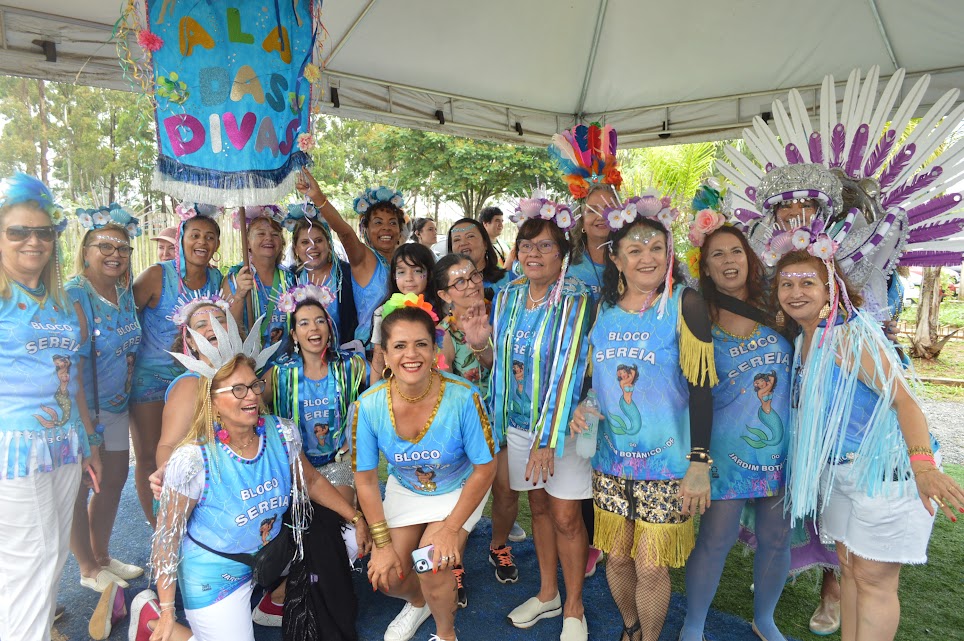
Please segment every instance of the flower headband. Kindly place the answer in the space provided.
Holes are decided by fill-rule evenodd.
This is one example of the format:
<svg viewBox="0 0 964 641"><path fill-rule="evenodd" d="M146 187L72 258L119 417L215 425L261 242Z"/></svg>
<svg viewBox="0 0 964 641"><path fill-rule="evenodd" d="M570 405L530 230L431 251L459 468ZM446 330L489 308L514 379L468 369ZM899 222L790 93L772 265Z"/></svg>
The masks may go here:
<svg viewBox="0 0 964 641"><path fill-rule="evenodd" d="M197 216L212 218L220 212L220 208L214 205L182 202L175 207L175 211L181 221L185 222Z"/></svg>
<svg viewBox="0 0 964 641"><path fill-rule="evenodd" d="M318 209L309 201L304 203L299 203L289 204L287 208L287 213L281 225L288 231L292 232L299 221L306 219L321 224L325 224Z"/></svg>
<svg viewBox="0 0 964 641"><path fill-rule="evenodd" d="M366 213L373 207L380 203L387 203L400 210L404 207L405 201L402 192L398 191L386 186L380 186L376 188L368 188L354 199L353 204L353 209L357 214L362 215Z"/></svg>
<svg viewBox="0 0 964 641"><path fill-rule="evenodd" d="M129 238L133 239L141 235L142 231L139 224L139 219L133 216L116 203L112 203L108 206L92 209L77 208L76 212L78 220L82 227L88 231L102 228L111 223L124 227Z"/></svg>
<svg viewBox="0 0 964 641"><path fill-rule="evenodd" d="M309 283L297 286L289 289L279 296L277 304L277 309L284 313L290 314L294 312L298 304L307 300L312 300L318 302L322 307L327 308L335 299L329 288Z"/></svg>
<svg viewBox="0 0 964 641"><path fill-rule="evenodd" d="M390 314L400 309L407 307L413 307L421 309L429 314L433 321L437 323L439 319L429 302L425 301L423 294L416 295L411 293L406 294L394 293L384 304L382 310L382 315L383 319L387 318Z"/></svg>
<svg viewBox="0 0 964 641"><path fill-rule="evenodd" d="M0 181L0 207L6 207L25 202L34 201L47 213L55 230L59 234L65 230L68 222L63 208L54 201L52 193L46 185L36 178L17 171L15 174Z"/></svg>
<svg viewBox="0 0 964 641"><path fill-rule="evenodd" d="M622 177L619 171L616 155L617 137L615 129L611 126L594 123L587 125L580 125L553 136L551 144L548 149L550 157L558 164L572 196L578 199L587 198L591 184L608 184L618 191L622 183Z"/></svg>
<svg viewBox="0 0 964 641"><path fill-rule="evenodd" d="M536 219L551 220L561 229L567 232L573 229L579 217L574 215L569 205L547 199L534 194L532 198L522 198L510 219L518 225L529 219Z"/></svg>
<svg viewBox="0 0 964 641"><path fill-rule="evenodd" d="M214 306L219 308L227 314L231 313L228 301L222 298L219 295L215 294L210 296L203 296L186 300L182 304L175 308L172 314L171 319L178 328L185 328L189 322L192 315L199 308L205 306Z"/></svg>
<svg viewBox="0 0 964 641"><path fill-rule="evenodd" d="M258 206L247 206L243 208L244 210L246 223L250 225L254 221L259 218L266 218L280 224L284 221L286 215L284 211L276 205L262 205ZM232 213L233 225L235 229L240 229L240 212L242 208L237 208Z"/></svg>
<svg viewBox="0 0 964 641"><path fill-rule="evenodd" d="M654 192L629 198L619 205L603 209L602 215L611 231L617 231L626 225L632 223L639 217L656 218L661 225L669 232L671 224L680 216L680 211L672 206L671 198L667 196L660 196Z"/></svg>

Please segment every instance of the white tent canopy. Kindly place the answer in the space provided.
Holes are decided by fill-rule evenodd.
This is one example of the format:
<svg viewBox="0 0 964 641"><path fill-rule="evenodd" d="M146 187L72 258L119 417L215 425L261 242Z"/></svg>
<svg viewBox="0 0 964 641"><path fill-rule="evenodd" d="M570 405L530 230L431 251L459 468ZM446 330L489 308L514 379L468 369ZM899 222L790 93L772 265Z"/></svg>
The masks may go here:
<svg viewBox="0 0 964 641"><path fill-rule="evenodd" d="M325 112L346 117L500 141L545 145L552 134L577 122L599 120L617 127L622 147L667 144L739 137L754 116L769 113L771 101L798 86L809 109L814 105L822 77L829 72L843 83L852 68L880 65L882 78L903 66L911 79L928 72L934 77L919 110L920 115L947 89L964 86L964 20L961 0L753 0L664 2L621 0L326 0L323 7L325 72L320 88ZM118 63L111 32L120 12L118 0L0 0L0 53L0 73L124 89L131 88Z"/></svg>

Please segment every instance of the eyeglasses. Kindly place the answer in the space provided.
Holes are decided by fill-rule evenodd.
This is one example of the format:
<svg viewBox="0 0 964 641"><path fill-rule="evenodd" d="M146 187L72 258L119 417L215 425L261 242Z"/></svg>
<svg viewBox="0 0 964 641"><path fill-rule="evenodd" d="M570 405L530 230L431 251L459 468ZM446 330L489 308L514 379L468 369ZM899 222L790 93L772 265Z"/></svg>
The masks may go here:
<svg viewBox="0 0 964 641"><path fill-rule="evenodd" d="M103 242L105 243L89 244L86 247L97 247L102 255L106 256L110 256L116 253L125 258L130 257L133 251L133 247L126 245L115 246L109 243Z"/></svg>
<svg viewBox="0 0 964 641"><path fill-rule="evenodd" d="M444 289L451 289L453 288L457 291L465 291L468 287L470 283L479 284L483 282L483 275L478 271L474 271L466 278L458 278Z"/></svg>
<svg viewBox="0 0 964 641"><path fill-rule="evenodd" d="M56 232L53 226L39 226L35 227L19 226L10 226L5 228L6 238L12 242L21 242L26 240L33 234L40 242L52 242L56 236Z"/></svg>
<svg viewBox="0 0 964 641"><path fill-rule="evenodd" d="M231 391L236 398L243 400L247 395L248 390L253 391L256 395L260 395L265 389L266 383L262 378L249 385L241 384L215 389L211 392L218 394Z"/></svg>
<svg viewBox="0 0 964 641"><path fill-rule="evenodd" d="M518 252L521 254L528 254L535 250L544 255L552 252L556 250L558 246L556 242L551 240L544 240L537 243L533 243L528 241L522 241L518 243Z"/></svg>

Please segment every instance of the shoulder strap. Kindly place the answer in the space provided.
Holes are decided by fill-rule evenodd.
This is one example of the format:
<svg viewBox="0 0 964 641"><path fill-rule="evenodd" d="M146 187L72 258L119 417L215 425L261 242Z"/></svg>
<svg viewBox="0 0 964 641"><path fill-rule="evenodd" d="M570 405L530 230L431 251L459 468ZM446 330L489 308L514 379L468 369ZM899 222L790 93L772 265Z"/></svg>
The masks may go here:
<svg viewBox="0 0 964 641"><path fill-rule="evenodd" d="M763 325L771 325L763 311L737 298L717 292L716 297L716 304L720 308L748 319Z"/></svg>
<svg viewBox="0 0 964 641"><path fill-rule="evenodd" d="M255 561L255 556L247 553L229 553L216 550L195 539L189 532L185 532L186 536L202 549L227 559L244 564L250 567L254 567Z"/></svg>

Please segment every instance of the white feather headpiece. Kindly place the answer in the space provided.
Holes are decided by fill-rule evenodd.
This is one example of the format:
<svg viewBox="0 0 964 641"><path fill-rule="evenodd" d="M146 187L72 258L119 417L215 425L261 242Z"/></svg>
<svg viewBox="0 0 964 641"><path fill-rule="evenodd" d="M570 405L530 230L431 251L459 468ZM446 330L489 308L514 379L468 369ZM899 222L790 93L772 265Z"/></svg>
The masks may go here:
<svg viewBox="0 0 964 641"><path fill-rule="evenodd" d="M242 341L236 321L232 314L227 314L227 328L222 327L219 322L212 322L212 328L217 338L217 345L212 345L208 339L190 327L186 328L195 341L198 351L210 361L210 365L201 360L185 354L168 352L188 370L196 373L210 380L214 378L218 371L238 355L243 355L255 360L255 369L260 370L271 357L281 347L281 341L277 342L265 349L261 350L261 334L260 327L265 315L258 318L252 326L246 339Z"/></svg>

